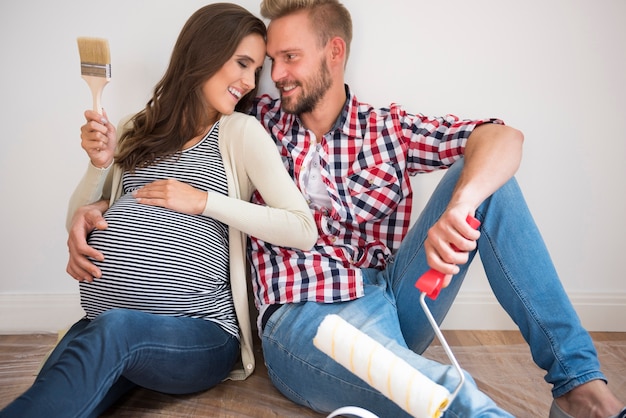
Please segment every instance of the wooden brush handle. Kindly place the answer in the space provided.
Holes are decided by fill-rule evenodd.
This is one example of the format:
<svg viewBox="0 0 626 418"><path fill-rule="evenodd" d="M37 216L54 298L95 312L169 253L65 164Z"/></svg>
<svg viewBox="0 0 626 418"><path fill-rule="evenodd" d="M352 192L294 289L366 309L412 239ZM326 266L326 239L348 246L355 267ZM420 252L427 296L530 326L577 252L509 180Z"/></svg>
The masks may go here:
<svg viewBox="0 0 626 418"><path fill-rule="evenodd" d="M93 110L101 114L102 114L101 98L102 92L104 88L109 81L109 79L105 77L101 77L85 75L82 75L82 77L87 83L91 91L93 99Z"/></svg>

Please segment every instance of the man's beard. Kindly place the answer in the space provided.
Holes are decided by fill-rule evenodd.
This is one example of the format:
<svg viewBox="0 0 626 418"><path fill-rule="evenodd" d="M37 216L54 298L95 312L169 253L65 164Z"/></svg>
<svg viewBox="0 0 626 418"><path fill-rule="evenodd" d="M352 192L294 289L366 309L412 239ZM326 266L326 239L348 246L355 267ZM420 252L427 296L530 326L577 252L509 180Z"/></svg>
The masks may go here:
<svg viewBox="0 0 626 418"><path fill-rule="evenodd" d="M307 91L301 82L296 82L296 85L302 88L302 94L300 98L290 97L286 99L282 99L281 106L286 113L297 114L312 112L332 85L332 81L326 60L324 59L320 64L319 70L308 80L307 84L309 92ZM280 89L282 83L277 83L277 87Z"/></svg>

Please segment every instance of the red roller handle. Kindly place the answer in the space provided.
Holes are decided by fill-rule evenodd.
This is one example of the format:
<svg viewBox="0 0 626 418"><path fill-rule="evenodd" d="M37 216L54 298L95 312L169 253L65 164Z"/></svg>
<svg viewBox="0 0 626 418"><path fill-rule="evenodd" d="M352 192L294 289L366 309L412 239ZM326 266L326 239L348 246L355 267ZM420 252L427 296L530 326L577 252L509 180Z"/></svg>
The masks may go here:
<svg viewBox="0 0 626 418"><path fill-rule="evenodd" d="M418 279L415 284L415 287L432 299L436 299L442 288L445 276L445 274L431 268ZM478 229L481 223L475 218L470 215L466 219L467 223L474 229Z"/></svg>

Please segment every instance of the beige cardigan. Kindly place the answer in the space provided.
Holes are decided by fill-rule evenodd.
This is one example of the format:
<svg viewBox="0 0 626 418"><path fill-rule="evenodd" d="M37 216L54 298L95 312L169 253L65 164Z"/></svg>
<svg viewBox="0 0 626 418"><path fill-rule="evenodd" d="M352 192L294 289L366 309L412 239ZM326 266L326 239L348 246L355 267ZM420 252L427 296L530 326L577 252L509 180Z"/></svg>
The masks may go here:
<svg viewBox="0 0 626 418"><path fill-rule="evenodd" d="M253 372L255 365L252 346L252 332L247 293L246 234L283 246L310 249L317 240L317 228L306 202L285 169L274 142L262 126L254 117L238 113L221 117L219 131L219 147L224 163L229 191L228 196L210 192L202 215L212 217L229 225L230 275L233 299L240 330L242 364L238 364L228 377L235 380L245 379ZM102 170L90 164L87 171L75 190L70 200L66 225L69 231L73 214L80 206L109 198L109 207L122 193L121 181L122 171L117 165ZM257 205L249 202L252 194L257 188L268 206ZM118 133L126 124L122 123Z"/></svg>

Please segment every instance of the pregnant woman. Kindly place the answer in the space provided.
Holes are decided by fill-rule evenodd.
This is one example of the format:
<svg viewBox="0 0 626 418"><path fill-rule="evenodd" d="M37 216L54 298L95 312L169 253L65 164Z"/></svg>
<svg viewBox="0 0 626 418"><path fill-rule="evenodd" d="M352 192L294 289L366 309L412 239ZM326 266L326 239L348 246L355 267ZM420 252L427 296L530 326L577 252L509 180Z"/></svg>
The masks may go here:
<svg viewBox="0 0 626 418"><path fill-rule="evenodd" d="M271 138L255 118L236 111L245 109L256 92L256 85L265 54L265 26L260 20L239 6L219 2L202 8L193 14L181 31L168 68L145 108L121 125L118 147L116 129L103 116L91 111L85 112L87 122L81 129L82 146L90 157L90 166L71 198L67 225L75 212L89 210L87 204L109 207L103 223L89 235L91 255L99 270L87 276L70 264L67 271L80 282L81 303L87 315L70 328L48 359L31 387L0 413L1 417L96 417L131 388L138 386L172 394L192 393L210 388L227 378L243 379L254 371L246 277L246 233L279 245L310 249L318 238L315 224L305 201L291 180ZM254 190L258 190L268 206L248 203Z"/></svg>

